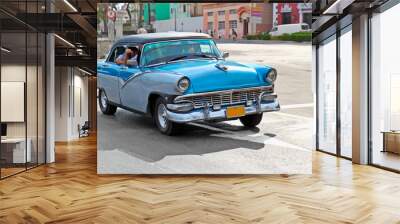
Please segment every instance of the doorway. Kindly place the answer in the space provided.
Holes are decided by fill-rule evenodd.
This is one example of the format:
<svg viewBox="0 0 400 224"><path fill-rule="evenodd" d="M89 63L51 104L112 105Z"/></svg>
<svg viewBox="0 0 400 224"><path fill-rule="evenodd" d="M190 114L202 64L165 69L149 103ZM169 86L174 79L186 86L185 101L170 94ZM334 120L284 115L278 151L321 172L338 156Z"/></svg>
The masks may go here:
<svg viewBox="0 0 400 224"><path fill-rule="evenodd" d="M243 36L249 35L248 34L248 29L249 23L248 25L249 21L248 19L244 19L243 22Z"/></svg>

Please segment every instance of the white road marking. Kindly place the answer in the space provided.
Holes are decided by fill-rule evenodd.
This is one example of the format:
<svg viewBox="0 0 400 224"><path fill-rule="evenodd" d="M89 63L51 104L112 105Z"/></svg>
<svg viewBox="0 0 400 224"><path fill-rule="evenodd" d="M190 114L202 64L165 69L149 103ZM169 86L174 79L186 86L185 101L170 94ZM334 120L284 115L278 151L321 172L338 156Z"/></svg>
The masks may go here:
<svg viewBox="0 0 400 224"><path fill-rule="evenodd" d="M315 119L313 117L309 117L298 115L291 114L282 112L274 112L274 113L288 117L294 118L297 119L311 120Z"/></svg>
<svg viewBox="0 0 400 224"><path fill-rule="evenodd" d="M265 133L248 133L246 134L242 132L237 132L223 129L205 124L193 123L189 123L192 125L204 128L210 130L222 132L217 134L213 134L213 136L218 136L233 139L240 140L244 140L254 142L263 143L266 145L273 145L281 147L294 149L308 152L311 150L298 145L292 144L283 140L279 139L275 137L268 137L263 134ZM277 112L281 115L284 115L293 116L297 118L303 118L310 119L305 117ZM237 121L229 121L229 123L233 124L240 123L240 122L236 120Z"/></svg>
<svg viewBox="0 0 400 224"><path fill-rule="evenodd" d="M281 109L287 109L302 108L313 107L314 105L314 103L308 103L304 104L297 104L285 105L281 105Z"/></svg>

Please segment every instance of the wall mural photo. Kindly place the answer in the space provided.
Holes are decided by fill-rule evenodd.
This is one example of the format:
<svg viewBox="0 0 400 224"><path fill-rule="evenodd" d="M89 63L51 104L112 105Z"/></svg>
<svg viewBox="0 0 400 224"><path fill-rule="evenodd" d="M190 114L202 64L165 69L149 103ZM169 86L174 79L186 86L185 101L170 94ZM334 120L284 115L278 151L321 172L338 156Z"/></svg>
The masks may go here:
<svg viewBox="0 0 400 224"><path fill-rule="evenodd" d="M295 3L286 4L278 3L101 3L97 4L98 85L98 174L305 174L311 173L314 104L311 83L311 4Z"/></svg>

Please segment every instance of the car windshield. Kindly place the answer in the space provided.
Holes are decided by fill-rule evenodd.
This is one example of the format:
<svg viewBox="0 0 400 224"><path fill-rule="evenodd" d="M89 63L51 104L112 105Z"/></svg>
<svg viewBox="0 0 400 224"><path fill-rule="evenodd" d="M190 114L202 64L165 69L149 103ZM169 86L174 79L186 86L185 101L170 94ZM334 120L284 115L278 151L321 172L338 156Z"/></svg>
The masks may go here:
<svg viewBox="0 0 400 224"><path fill-rule="evenodd" d="M146 44L143 49L143 52L141 58L141 62L142 66L145 66L163 63L167 63L171 61L186 59L191 58L221 58L221 53L217 48L213 40L207 39L201 39L197 40L183 40L165 41Z"/></svg>

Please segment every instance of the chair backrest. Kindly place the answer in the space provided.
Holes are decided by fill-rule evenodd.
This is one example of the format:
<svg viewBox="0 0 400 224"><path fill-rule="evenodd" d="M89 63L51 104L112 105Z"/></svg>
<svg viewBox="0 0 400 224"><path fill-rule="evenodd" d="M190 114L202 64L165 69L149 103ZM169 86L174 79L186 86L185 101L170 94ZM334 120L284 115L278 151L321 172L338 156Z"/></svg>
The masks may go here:
<svg viewBox="0 0 400 224"><path fill-rule="evenodd" d="M84 126L83 124L82 129L89 129L90 127L90 125L89 121L85 121Z"/></svg>

